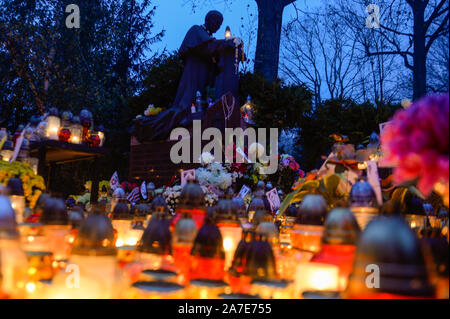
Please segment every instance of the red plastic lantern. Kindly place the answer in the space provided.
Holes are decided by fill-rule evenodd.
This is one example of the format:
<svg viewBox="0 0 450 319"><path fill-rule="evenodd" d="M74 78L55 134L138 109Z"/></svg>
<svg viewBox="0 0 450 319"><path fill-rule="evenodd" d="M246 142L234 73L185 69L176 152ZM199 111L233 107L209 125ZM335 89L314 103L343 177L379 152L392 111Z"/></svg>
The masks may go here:
<svg viewBox="0 0 450 319"><path fill-rule="evenodd" d="M70 129L66 128L62 128L59 132L58 136L60 141L67 142L69 141L71 136L71 132Z"/></svg>

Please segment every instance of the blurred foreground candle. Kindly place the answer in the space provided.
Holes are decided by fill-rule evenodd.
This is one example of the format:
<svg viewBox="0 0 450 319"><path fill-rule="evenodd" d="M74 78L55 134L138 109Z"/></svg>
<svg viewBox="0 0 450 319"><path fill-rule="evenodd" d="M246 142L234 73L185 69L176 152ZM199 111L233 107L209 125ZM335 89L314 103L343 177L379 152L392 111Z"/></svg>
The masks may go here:
<svg viewBox="0 0 450 319"><path fill-rule="evenodd" d="M49 294L48 298L64 299L111 299L120 298L122 292L125 288L125 284L122 278L122 274L117 262L114 241L114 232L110 221L106 216L98 214L93 214L86 218L81 226L73 248L71 257L65 270L63 270L54 276L52 288Z"/></svg>
<svg viewBox="0 0 450 319"><path fill-rule="evenodd" d="M189 283L188 292L188 299L217 299L220 294L232 292L228 286L225 282L219 280L197 279L193 280Z"/></svg>
<svg viewBox="0 0 450 319"><path fill-rule="evenodd" d="M59 117L58 116L58 110L55 108L51 108L49 114L47 118L46 135L47 138L53 140L58 140L59 138L58 134L61 126L61 121Z"/></svg>
<svg viewBox="0 0 450 319"><path fill-rule="evenodd" d="M328 212L327 204L322 196L318 195L306 195L304 198L300 206L297 218L293 227L291 237L292 247L305 252L314 253L320 252L321 244L321 240L324 229L323 225Z"/></svg>
<svg viewBox="0 0 450 319"><path fill-rule="evenodd" d="M401 217L378 217L370 223L362 234L358 242L352 274L350 276L348 286L343 296L348 299L397 299L420 298L434 298L435 290L429 282L428 265L424 256L421 245L416 235Z"/></svg>
<svg viewBox="0 0 450 319"><path fill-rule="evenodd" d="M175 216L172 221L172 226L174 226L181 217L180 212L182 209L184 212L189 211L198 229L202 227L206 214L206 209L204 203L204 194L202 188L195 181L191 180L183 187L180 197L180 202L177 208L177 212Z"/></svg>
<svg viewBox="0 0 450 319"><path fill-rule="evenodd" d="M191 262L190 279L207 279L220 281L224 279L224 274L225 255L222 236L219 229L209 217L208 217L198 232L191 251Z"/></svg>
<svg viewBox="0 0 450 319"><path fill-rule="evenodd" d="M169 222L164 212L154 213L138 244L135 261L140 264L143 270L157 270L161 269L166 270L173 270L174 268L171 243L171 235L169 227Z"/></svg>
<svg viewBox="0 0 450 319"><path fill-rule="evenodd" d="M228 277L228 281L233 292L234 293L250 293L250 285L251 279L243 275L244 268L247 260L247 250L250 246L250 242L254 239L254 233L249 230L243 230L242 237L235 251L232 263L227 273Z"/></svg>
<svg viewBox="0 0 450 319"><path fill-rule="evenodd" d="M29 280L33 281L50 280L52 279L54 274L53 261L53 254L50 252L41 251L43 252L33 251L27 251L26 254L28 261L28 276Z"/></svg>
<svg viewBox="0 0 450 319"><path fill-rule="evenodd" d="M176 224L173 234L172 241L173 254L175 267L179 270L181 278L181 282L185 283L189 281L190 261L190 253L198 230L195 223L192 218L190 213L181 211L181 217Z"/></svg>
<svg viewBox="0 0 450 319"><path fill-rule="evenodd" d="M129 246L136 246L143 233L143 229L138 227L133 227L134 218L131 213L126 203L121 201L115 205L111 218L111 222L116 232L116 247Z"/></svg>
<svg viewBox="0 0 450 319"><path fill-rule="evenodd" d="M366 181L357 181L353 186L350 192L349 199L350 208L356 218L361 229L364 230L367 224L374 218L378 216L379 211L377 205L377 201L375 193L371 185Z"/></svg>
<svg viewBox="0 0 450 319"><path fill-rule="evenodd" d="M10 196L9 196L13 210L14 209L15 214L17 223L21 224L24 222L25 202L24 192L23 187L22 180L19 178L10 178L8 182L7 186Z"/></svg>
<svg viewBox="0 0 450 319"><path fill-rule="evenodd" d="M268 239L261 235L256 235L253 240L249 244L244 256L245 260L243 272L242 272L244 276L248 276L253 280L273 280L278 279L275 256L272 247L268 241Z"/></svg>
<svg viewBox="0 0 450 319"><path fill-rule="evenodd" d="M169 282L157 282L143 281L139 281L135 283L127 290L125 298L132 299L186 299L186 290L184 286L175 283Z"/></svg>
<svg viewBox="0 0 450 319"><path fill-rule="evenodd" d="M27 261L25 253L21 248L14 211L8 198L0 195L0 294L6 295L9 298L21 298L25 297L25 288L27 277Z"/></svg>
<svg viewBox="0 0 450 319"><path fill-rule="evenodd" d="M324 235L322 238L322 250L312 258L311 262L321 263L335 265L339 267L339 291L344 290L347 284L348 278L352 270L354 255L356 247L356 243L361 231L355 218L350 210L342 208L335 208L329 214L325 222L325 228Z"/></svg>
<svg viewBox="0 0 450 319"><path fill-rule="evenodd" d="M73 236L71 231L71 227L69 223L69 219L65 203L60 199L49 198L45 202L43 211L39 221L41 225L41 233L44 237L46 247L43 247L43 250L47 250L53 252L53 257L56 262L62 262L67 261L70 255L71 248L73 241Z"/></svg>
<svg viewBox="0 0 450 319"><path fill-rule="evenodd" d="M294 297L299 299L304 291L339 291L339 268L335 265L319 263L310 262L308 263L301 263L297 265L296 270L295 284Z"/></svg>
<svg viewBox="0 0 450 319"><path fill-rule="evenodd" d="M218 204L215 209L216 219L217 226L218 226L223 239L223 246L225 253L225 269L228 269L231 265L234 253L237 247L242 235L242 230L241 226L237 212L236 206L230 198L220 200Z"/></svg>

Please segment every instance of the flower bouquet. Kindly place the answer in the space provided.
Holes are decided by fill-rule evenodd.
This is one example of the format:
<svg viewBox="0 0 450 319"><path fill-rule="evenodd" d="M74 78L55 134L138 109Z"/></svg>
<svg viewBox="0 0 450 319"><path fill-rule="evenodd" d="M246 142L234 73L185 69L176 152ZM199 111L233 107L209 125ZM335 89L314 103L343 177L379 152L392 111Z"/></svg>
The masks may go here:
<svg viewBox="0 0 450 319"><path fill-rule="evenodd" d="M172 187L166 187L162 194L166 201L166 203L171 214L175 214L177 206L180 201L180 196L182 191L182 187L180 185L176 185ZM205 194L204 200L207 207L211 207L215 205L218 201L218 196L208 190L206 186L201 186L204 194Z"/></svg>
<svg viewBox="0 0 450 319"><path fill-rule="evenodd" d="M231 172L224 166L220 163L214 161L214 156L210 153L206 152L201 155L200 161L203 166L196 170L196 177L200 185L203 186L212 185L223 191L227 190L234 183L239 176L239 172Z"/></svg>
<svg viewBox="0 0 450 319"><path fill-rule="evenodd" d="M386 164L394 166L394 183L398 184L412 181L417 183L417 188L423 195L428 196L434 190L443 197L445 205L449 205L449 93L441 95L432 95L424 98L414 103L407 109L398 111L383 131L381 138L381 144L385 156L382 161Z"/></svg>
<svg viewBox="0 0 450 319"><path fill-rule="evenodd" d="M6 185L10 178L18 177L22 180L25 198L29 207L33 209L39 197L45 189L45 185L44 180L41 176L35 174L33 170L29 164L17 161L10 163L4 161L0 161L0 184Z"/></svg>

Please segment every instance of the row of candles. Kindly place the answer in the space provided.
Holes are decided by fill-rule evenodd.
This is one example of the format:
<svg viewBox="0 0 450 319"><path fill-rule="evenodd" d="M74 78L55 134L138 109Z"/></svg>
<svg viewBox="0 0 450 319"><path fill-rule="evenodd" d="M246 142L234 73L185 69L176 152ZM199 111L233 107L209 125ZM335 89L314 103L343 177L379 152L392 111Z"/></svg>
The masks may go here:
<svg viewBox="0 0 450 319"><path fill-rule="evenodd" d="M376 217L371 203L363 196L358 197L358 182L354 193L352 210L341 208L329 212L324 199L317 195L309 195L303 200L299 209L291 207L287 217L275 217L267 212L263 197L257 191L248 208L240 198L223 198L216 207L208 212L201 203L202 190L196 183L188 183L183 190L175 218L167 214L164 199L160 196L155 198L151 206L143 204L130 208L123 198L113 198L111 206L97 205L85 220L81 210L73 209L67 212L64 202L42 195L34 211L41 217L38 224L23 224L5 223L5 218L12 209L8 210L9 200L3 196L0 203L1 237L1 291L11 297L24 298L230 298L238 296L246 298L298 298L335 297L345 291L351 299L368 293L368 289L359 287L365 282L353 268L366 258L367 251L357 252L357 238L365 236L360 233L366 226L368 220ZM372 233L393 224L399 234L407 223L380 220L369 227ZM415 234L403 231L411 245L416 241ZM422 289L422 297L433 296L428 290ZM403 267L419 266L404 264ZM425 286L430 283L425 279Z"/></svg>
<svg viewBox="0 0 450 319"><path fill-rule="evenodd" d="M93 125L92 114L87 110L82 110L79 117L75 117L68 111L63 112L61 118L59 117L56 109L52 109L47 117L44 125L45 137L51 140L58 140L75 144L80 144L85 143L91 146L98 147L104 146L105 138L104 132L101 129L97 130L92 130Z"/></svg>

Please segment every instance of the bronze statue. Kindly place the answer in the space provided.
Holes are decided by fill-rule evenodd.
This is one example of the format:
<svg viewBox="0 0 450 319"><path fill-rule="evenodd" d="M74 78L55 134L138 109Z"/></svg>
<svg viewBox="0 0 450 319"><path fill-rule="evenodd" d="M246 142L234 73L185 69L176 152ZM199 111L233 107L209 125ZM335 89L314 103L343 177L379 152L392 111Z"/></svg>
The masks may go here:
<svg viewBox="0 0 450 319"><path fill-rule="evenodd" d="M135 120L132 132L140 142L167 138L171 130L177 126L188 127L192 121L190 116L192 104L198 90L205 96L207 86L216 89L216 99L229 91L237 98L238 78L237 71L231 79L228 72L223 72L225 68L234 70L234 65L230 65L230 56L234 56L236 43L242 47L240 40L232 39L217 40L212 35L218 31L223 21L223 15L217 11L210 11L206 16L204 25L194 25L187 33L179 50L179 54L184 63L184 70L174 102L171 108L153 117L147 117ZM216 87L216 78L219 82Z"/></svg>

